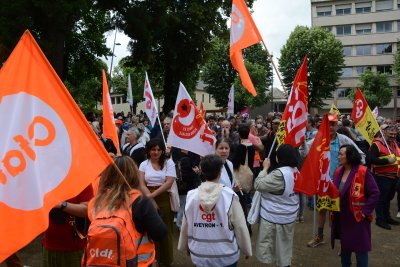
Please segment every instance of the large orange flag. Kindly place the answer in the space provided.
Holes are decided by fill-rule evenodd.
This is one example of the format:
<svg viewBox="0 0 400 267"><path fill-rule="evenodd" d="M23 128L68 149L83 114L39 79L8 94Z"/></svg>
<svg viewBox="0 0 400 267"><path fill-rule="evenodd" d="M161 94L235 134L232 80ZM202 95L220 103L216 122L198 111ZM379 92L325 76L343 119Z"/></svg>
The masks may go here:
<svg viewBox="0 0 400 267"><path fill-rule="evenodd" d="M289 144L294 147L298 147L303 144L305 136L307 122L308 110L308 98L307 75L307 56L305 56L303 62L298 71L295 77L290 93L287 104L284 111L277 133L277 140L279 144Z"/></svg>
<svg viewBox="0 0 400 267"><path fill-rule="evenodd" d="M48 227L48 214L51 208L63 201L77 195L95 179L103 170L112 161L99 141L71 96L49 63L30 33L26 31L0 72L0 184L0 238L1 242L0 251L0 262L27 244Z"/></svg>
<svg viewBox="0 0 400 267"><path fill-rule="evenodd" d="M379 131L379 126L374 115L364 97L360 89L358 87L355 96L353 108L351 118L354 119L356 129L358 130L369 143L371 145L375 136Z"/></svg>
<svg viewBox="0 0 400 267"><path fill-rule="evenodd" d="M239 73L243 86L254 96L258 95L257 94L246 68L243 61L242 49L246 48L259 42L263 40L255 24L244 0L233 0L232 7L231 19L230 42L230 57L232 65Z"/></svg>
<svg viewBox="0 0 400 267"><path fill-rule="evenodd" d="M114 119L114 115L110 96L107 82L106 75L104 70L102 70L103 95L102 97L103 103L103 131L102 136L106 138L110 139L114 142L113 143L117 150L117 153L121 155L120 150L119 140Z"/></svg>
<svg viewBox="0 0 400 267"><path fill-rule="evenodd" d="M339 211L339 193L337 189L330 179L330 127L328 118L328 114L326 114L323 119L322 123L308 153L301 170L301 175L296 178L294 191L304 193L309 196L311 196L317 193L318 197L316 206L317 210L324 209Z"/></svg>

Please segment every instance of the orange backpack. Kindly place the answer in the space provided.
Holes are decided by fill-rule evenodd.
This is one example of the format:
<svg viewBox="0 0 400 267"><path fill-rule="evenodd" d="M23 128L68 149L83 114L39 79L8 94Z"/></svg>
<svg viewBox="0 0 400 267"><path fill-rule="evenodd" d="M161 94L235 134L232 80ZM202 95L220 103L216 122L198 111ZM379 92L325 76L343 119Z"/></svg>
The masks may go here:
<svg viewBox="0 0 400 267"><path fill-rule="evenodd" d="M132 216L131 208L115 210L113 212L101 210L95 214L91 214L93 210L94 198L89 202L88 209L89 217L91 220L91 224L88 231L87 240L87 244L82 261L82 266L85 267L99 266L116 267L134 267L138 266L137 246L136 241L142 239L141 234L136 231ZM131 196L130 203L133 203L136 198L140 196L140 192L134 192Z"/></svg>

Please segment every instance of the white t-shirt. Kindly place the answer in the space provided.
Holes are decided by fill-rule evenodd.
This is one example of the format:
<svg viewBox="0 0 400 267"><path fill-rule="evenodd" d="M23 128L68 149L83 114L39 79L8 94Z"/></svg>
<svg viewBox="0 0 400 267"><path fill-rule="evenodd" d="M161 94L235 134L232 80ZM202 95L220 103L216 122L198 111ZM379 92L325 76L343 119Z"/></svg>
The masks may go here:
<svg viewBox="0 0 400 267"><path fill-rule="evenodd" d="M170 176L176 178L176 174L175 165L172 159L168 159L165 163L165 164L163 169L158 171L154 169L150 161L151 160L146 160L141 163L138 170L144 173L144 177L147 186L160 186L165 182L165 178L166 176Z"/></svg>
<svg viewBox="0 0 400 267"><path fill-rule="evenodd" d="M226 162L228 166L231 171L232 175L232 182L231 182L227 171L226 170L225 166L223 165L221 169L221 174L219 182L232 189L236 182L235 180L236 180L234 175L233 166L232 162L228 160L226 160Z"/></svg>

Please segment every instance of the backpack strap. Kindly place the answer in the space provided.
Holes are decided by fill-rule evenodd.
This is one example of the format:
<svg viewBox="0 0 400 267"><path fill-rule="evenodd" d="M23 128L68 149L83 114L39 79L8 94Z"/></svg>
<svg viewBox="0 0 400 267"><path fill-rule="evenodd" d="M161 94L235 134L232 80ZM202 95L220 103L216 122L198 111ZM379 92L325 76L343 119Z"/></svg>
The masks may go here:
<svg viewBox="0 0 400 267"><path fill-rule="evenodd" d="M231 184L233 180L233 175L226 161L224 164L224 168L225 168L229 177Z"/></svg>

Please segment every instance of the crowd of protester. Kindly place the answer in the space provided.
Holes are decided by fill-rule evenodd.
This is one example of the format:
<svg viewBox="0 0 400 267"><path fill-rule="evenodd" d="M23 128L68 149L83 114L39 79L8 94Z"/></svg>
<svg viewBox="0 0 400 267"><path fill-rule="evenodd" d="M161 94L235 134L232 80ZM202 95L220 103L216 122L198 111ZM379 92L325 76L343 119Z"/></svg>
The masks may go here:
<svg viewBox="0 0 400 267"><path fill-rule="evenodd" d="M304 212L307 206L314 210L315 199L294 192L294 174L301 168L323 118L318 115L308 117L304 144L298 150L288 145L278 146L275 136L282 118L282 113L268 113L265 117L261 115L251 118L247 113L228 116L209 115L205 118L209 127L215 134L216 140L215 155L209 155L202 158L193 152L165 145L171 126L172 114L165 114L160 116L161 126L158 122L152 127L149 120L143 112L136 114L115 113L115 122L120 142L121 155L117 155L117 150L111 140L102 137L102 120L93 116L88 118L89 123L109 154L115 158L117 165L128 179L131 186L144 200L132 206L132 217L138 232L147 235L154 240L156 260L138 266L170 266L173 262L173 227L177 227L180 232L178 249L189 252L195 266L236 266L241 252L248 257L252 255L250 239L253 227L245 220L254 202L253 196L256 190L260 195L259 227L255 250L257 259L261 262L281 266L291 266L293 239L296 223L305 223ZM375 225L390 231L392 225L400 224L389 212L391 202L397 190L397 202L399 213L395 216L400 219L399 175L398 171L400 155L400 126L389 119L377 117L384 139L378 134L371 146L355 128L350 116L330 114L330 178L340 191L341 211L332 213L331 241L333 247L335 238L341 241L341 266L351 266L351 253L356 252L357 266L368 266L368 253L371 249L371 224L374 208L376 215ZM49 228L43 235L43 266L79 266L85 243L76 232L76 226L80 227L80 221L87 216L87 204L95 194L94 209L119 207L128 203L132 194L124 183L115 178L115 185L110 179L116 175L107 169L101 176L97 196L90 186L76 197L61 203L51 211ZM328 211L322 209L318 214L318 233L307 245L312 248L324 244L324 228ZM179 191L180 209L175 215L171 210L169 191L175 180ZM350 205L356 193L361 194L361 208ZM354 193L354 181L361 178L362 190ZM14 255L8 259L9 266L20 266ZM220 225L209 224L218 216ZM106 205L102 202L103 198L112 201ZM199 219L209 223L199 224ZM250 191L246 186L250 181ZM115 191L117 196L109 195ZM126 164L133 165L127 169Z"/></svg>

